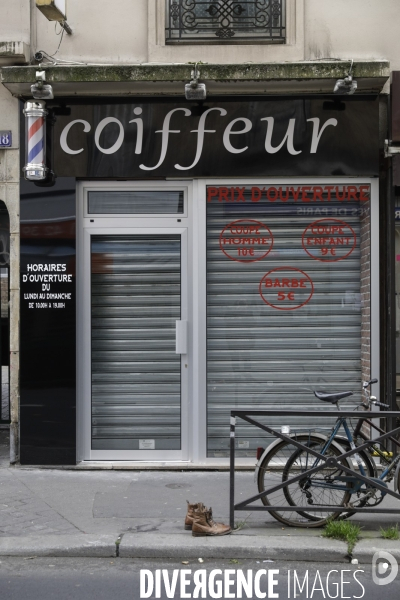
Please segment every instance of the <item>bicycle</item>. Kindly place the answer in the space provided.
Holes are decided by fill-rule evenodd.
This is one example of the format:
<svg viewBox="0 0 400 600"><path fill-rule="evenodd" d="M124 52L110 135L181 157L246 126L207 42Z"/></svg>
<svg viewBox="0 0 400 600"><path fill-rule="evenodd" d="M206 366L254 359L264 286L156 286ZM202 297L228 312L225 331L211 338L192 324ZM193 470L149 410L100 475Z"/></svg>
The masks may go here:
<svg viewBox="0 0 400 600"><path fill-rule="evenodd" d="M354 430L357 435L353 437L346 417L339 417L328 436L314 432L289 434L290 441L278 439L267 448L257 465L256 472L259 493L287 480L287 486L260 498L265 506L304 506L304 510L282 511L270 511L272 516L286 525L300 527L320 527L328 521L340 517L347 518L354 514L353 508L375 505L382 501L386 495L358 478L356 468L360 474L387 487L387 483L394 478L400 494L400 455L392 458L384 445L373 444L372 449L363 449L349 457L342 457L344 453L356 448L359 438L365 441L370 439L362 428L365 423L382 433L384 432L366 417L360 417ZM352 395L351 391L334 394L315 392L315 396L319 399L336 405L339 411L339 401ZM359 405L368 409L373 405L389 408L386 404L378 402L373 395ZM377 464L374 459L375 454L385 461L385 467L379 477ZM322 464L316 453L325 457L325 463L323 468L312 474L306 473ZM317 511L319 505L332 507L332 512ZM366 394L368 387L377 382L376 379L362 384ZM305 472L305 477L292 482L293 477ZM337 435L341 427L345 428L345 437ZM343 468L354 470L354 476L350 476ZM303 449L296 446L293 441L303 443ZM391 436L390 439L400 447L400 443ZM330 456L336 460L329 461Z"/></svg>

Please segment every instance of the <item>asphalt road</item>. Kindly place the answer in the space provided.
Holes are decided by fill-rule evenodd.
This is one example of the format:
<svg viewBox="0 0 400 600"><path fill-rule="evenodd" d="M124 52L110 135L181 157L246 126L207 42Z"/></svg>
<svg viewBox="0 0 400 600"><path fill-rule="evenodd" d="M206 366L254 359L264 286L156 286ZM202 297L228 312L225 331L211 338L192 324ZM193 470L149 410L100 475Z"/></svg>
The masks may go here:
<svg viewBox="0 0 400 600"><path fill-rule="evenodd" d="M167 581L171 582L176 569L177 585L175 594L168 597L181 598L180 587L184 569L192 571L185 576L191 581L186 589L187 597L191 598L194 587L193 574L200 569L206 570L205 581L210 585L213 570L220 569L223 573L230 568L234 572L224 576L234 582L230 588L223 587L223 577L218 571L214 575L216 592L213 597L227 598L230 591L232 599L237 597L238 570L248 577L248 569L252 570L251 578L254 583L259 572L260 592L257 597L254 584L252 595L243 594L243 598L272 597L273 592L281 599L295 598L319 600L323 598L363 598L367 600L398 600L400 596L400 573L391 584L379 586L372 581L371 566L361 565L317 563L285 563L281 561L265 563L261 560L221 561L192 561L187 565L174 561L165 562L148 560L110 559L34 558L29 559L13 558L3 558L0 563L0 598L10 600L108 600L119 598L138 600L142 597L140 593L140 570L147 570L156 579L156 571L165 569L169 572ZM268 576L260 570L278 570L278 574L269 572L272 587L268 590ZM161 599L167 598L161 570ZM294 591L294 581L305 584L301 593L296 582L296 597ZM218 588L218 580L222 581L220 594ZM147 598L156 598L154 588L153 593ZM203 597L200 590L200 597L210 598L209 592ZM148 579L146 574L146 596ZM290 593L288 586L290 580Z"/></svg>

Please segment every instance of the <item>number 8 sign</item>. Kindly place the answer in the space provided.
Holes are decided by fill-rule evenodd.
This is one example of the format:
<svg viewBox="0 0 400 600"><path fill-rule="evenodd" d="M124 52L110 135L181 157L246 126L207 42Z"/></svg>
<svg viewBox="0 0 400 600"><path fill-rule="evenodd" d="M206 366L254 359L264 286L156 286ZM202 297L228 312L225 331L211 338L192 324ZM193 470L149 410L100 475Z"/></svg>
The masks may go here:
<svg viewBox="0 0 400 600"><path fill-rule="evenodd" d="M12 146L12 132L10 131L0 131L0 148L8 148Z"/></svg>

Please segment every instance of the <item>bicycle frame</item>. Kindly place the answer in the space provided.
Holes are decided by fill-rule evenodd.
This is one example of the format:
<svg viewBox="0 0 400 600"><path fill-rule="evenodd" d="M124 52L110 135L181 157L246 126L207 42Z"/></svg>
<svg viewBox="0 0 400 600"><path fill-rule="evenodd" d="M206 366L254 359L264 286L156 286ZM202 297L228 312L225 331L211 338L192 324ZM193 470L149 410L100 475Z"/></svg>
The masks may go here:
<svg viewBox="0 0 400 600"><path fill-rule="evenodd" d="M320 452L321 455L325 455L332 443L342 425L344 429L349 442L352 449L356 448L353 439L345 417L339 417L336 422L335 426L334 426L326 443ZM349 491L347 486L328 482L318 481L318 479L314 478L312 484L313 486L338 490ZM349 493L354 493L360 490L363 482L356 479L356 477L346 476L339 476L334 477L334 481L353 482L353 490ZM355 454L356 461L361 474L366 477L367 475L363 466L361 459L358 454ZM316 458L311 468L317 467L321 459Z"/></svg>
<svg viewBox="0 0 400 600"><path fill-rule="evenodd" d="M359 492L365 482L358 480L356 476L339 476L334 478L335 481L339 481L352 482L353 484L351 491L345 486L319 481L317 479L313 479L313 485L316 487L321 487L339 490L346 490L353 494ZM334 427L333 428L327 441L320 453L324 456L342 426L343 427L352 450L356 449L356 447L353 436L347 423L346 417L339 417ZM377 479L379 480L385 485L384 479L397 464L400 460L400 455L398 455L388 465ZM367 477L360 455L358 453L354 453L354 457L361 475ZM314 462L311 468L317 467L320 460L318 457ZM368 420L364 419L367 421L376 429L381 432L381 430ZM379 455L381 453L378 447Z"/></svg>
<svg viewBox="0 0 400 600"><path fill-rule="evenodd" d="M371 428L375 429L378 433L383 434L385 433L384 430L379 427L375 424L368 418L360 417L360 418L354 430L354 437L356 440L359 435L363 440L368 440L368 438L362 431L362 427L364 423L368 424ZM377 446L373 445L372 448L380 458L389 464L388 470L391 470L396 463L400 461L400 455L392 462L388 459L384 452ZM391 436L387 439L390 441L400 449L400 442Z"/></svg>

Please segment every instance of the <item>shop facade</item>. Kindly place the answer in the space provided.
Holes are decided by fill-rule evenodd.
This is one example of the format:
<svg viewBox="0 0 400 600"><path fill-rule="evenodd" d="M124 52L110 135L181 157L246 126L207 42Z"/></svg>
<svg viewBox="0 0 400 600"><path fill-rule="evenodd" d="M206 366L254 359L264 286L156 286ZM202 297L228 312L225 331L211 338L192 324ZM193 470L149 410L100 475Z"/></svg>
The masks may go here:
<svg viewBox="0 0 400 600"><path fill-rule="evenodd" d="M360 399L361 381L380 374L379 159L379 96L340 97L324 96L258 97L246 96L207 99L205 103L192 103L173 98L77 98L47 103L48 117L47 154L49 167L57 177L45 187L21 180L21 464L93 464L97 462L162 465L224 466L229 458L229 410L302 407L322 409L312 392L354 390L353 403ZM266 443L245 426L239 431L237 454L243 464L253 464L257 447Z"/></svg>

